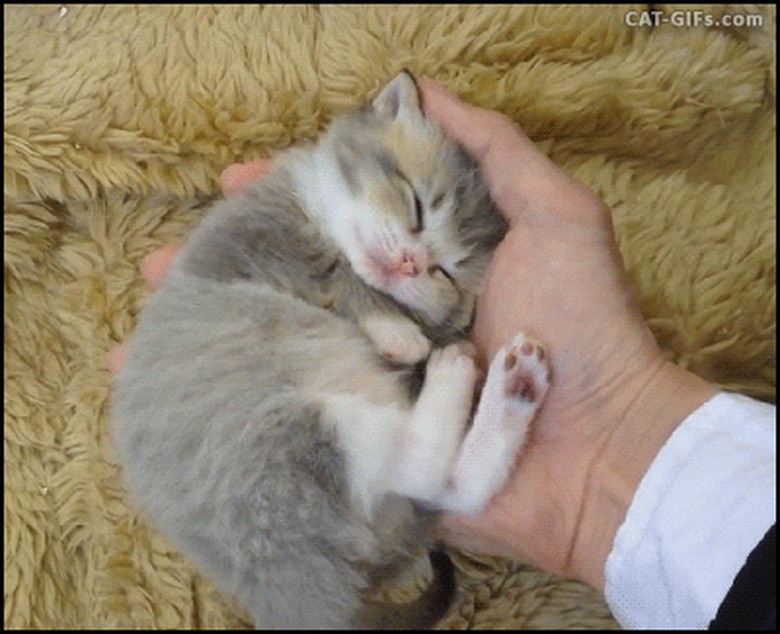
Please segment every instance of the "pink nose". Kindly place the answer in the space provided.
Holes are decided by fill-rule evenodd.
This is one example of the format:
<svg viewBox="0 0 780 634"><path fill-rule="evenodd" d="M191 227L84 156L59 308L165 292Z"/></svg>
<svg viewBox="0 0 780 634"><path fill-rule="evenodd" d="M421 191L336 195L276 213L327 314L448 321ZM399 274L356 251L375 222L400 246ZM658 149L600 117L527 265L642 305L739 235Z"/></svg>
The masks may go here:
<svg viewBox="0 0 780 634"><path fill-rule="evenodd" d="M411 277L416 277L426 270L427 264L427 255L424 250L415 251L405 250L404 251L401 258L399 269L403 275Z"/></svg>

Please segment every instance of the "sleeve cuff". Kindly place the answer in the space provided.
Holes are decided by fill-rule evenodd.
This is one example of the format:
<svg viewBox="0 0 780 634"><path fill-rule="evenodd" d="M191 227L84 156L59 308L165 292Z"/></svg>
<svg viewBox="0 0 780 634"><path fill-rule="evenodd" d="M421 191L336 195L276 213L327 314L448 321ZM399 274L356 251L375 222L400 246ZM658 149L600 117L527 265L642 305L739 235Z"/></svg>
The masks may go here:
<svg viewBox="0 0 780 634"><path fill-rule="evenodd" d="M775 480L776 440L775 407L737 394L719 393L687 417L675 431L656 457L642 480L616 537L605 567L605 595L616 619L626 628L707 628L748 556L776 520L776 487Z"/></svg>

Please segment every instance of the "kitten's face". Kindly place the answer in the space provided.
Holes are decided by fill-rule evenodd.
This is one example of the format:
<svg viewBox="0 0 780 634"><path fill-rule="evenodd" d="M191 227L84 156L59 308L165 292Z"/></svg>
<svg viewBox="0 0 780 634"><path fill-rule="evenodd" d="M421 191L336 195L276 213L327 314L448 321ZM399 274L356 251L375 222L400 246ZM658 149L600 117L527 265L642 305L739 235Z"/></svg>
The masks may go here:
<svg viewBox="0 0 780 634"><path fill-rule="evenodd" d="M436 325L445 322L464 327L470 318L475 294L485 270L490 253L506 232L506 223L493 206L475 163L422 114L417 89L410 75L403 72L385 87L375 100L358 113L335 122L321 143L319 170L326 192L322 201L330 231L348 257L355 272L369 285L387 294Z"/></svg>

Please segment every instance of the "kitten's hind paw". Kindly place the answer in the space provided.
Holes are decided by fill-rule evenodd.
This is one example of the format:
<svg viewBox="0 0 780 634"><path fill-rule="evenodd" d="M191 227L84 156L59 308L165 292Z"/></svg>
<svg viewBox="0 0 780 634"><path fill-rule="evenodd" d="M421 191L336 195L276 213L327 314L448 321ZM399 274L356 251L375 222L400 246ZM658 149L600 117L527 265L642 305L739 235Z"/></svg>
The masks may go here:
<svg viewBox="0 0 780 634"><path fill-rule="evenodd" d="M530 405L538 405L544 397L549 387L550 381L550 373L545 351L542 346L522 333L518 333L512 341L502 349L503 357L503 369L505 373L504 388L507 399Z"/></svg>
<svg viewBox="0 0 780 634"><path fill-rule="evenodd" d="M493 427L497 429L515 429L519 436L524 436L528 424L545 397L550 385L550 374L547 356L541 344L531 339L521 332L498 351L491 362L486 381L480 399L480 410L482 415L478 417L478 422L486 428Z"/></svg>

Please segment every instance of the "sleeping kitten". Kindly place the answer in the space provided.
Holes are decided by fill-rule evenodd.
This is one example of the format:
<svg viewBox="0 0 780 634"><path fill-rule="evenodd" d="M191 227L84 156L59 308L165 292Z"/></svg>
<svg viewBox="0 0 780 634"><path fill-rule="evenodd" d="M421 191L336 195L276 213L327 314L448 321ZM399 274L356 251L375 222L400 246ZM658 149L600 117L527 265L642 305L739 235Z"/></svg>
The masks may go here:
<svg viewBox="0 0 780 634"><path fill-rule="evenodd" d="M448 584L437 584L414 605L380 607L367 600L374 582L432 546L429 528L437 509L477 514L505 482L523 442L527 428L548 387L547 365L541 348L520 333L493 358L470 429L468 425L478 374L470 346L462 341L472 320L475 297L491 253L507 230L473 161L424 116L414 79L402 72L364 109L335 121L317 145L291 150L272 173L238 197L217 203L180 253L167 280L143 312L116 387L114 436L129 486L146 512L189 558L204 568L248 610L257 626L290 628L431 625L447 609ZM434 572L453 577L445 556L433 556ZM414 386L421 367L426 370L421 385Z"/></svg>

